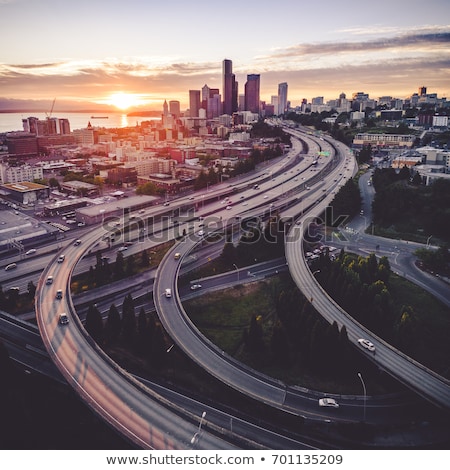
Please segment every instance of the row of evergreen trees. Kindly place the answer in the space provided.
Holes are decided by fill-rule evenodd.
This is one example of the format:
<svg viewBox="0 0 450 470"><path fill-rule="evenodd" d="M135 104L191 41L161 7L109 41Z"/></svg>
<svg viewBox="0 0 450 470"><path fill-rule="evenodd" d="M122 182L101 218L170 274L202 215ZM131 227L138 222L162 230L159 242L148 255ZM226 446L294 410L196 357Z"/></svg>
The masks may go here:
<svg viewBox="0 0 450 470"><path fill-rule="evenodd" d="M115 304L110 306L106 320L103 320L102 315L95 304L91 304L88 308L86 316L85 325L86 330L99 346L104 347L124 347L146 359L151 366L159 367L164 364L166 351L167 347L165 342L163 329L154 313L147 313L142 306L136 316L134 301L130 293L124 299L120 313Z"/></svg>
<svg viewBox="0 0 450 470"><path fill-rule="evenodd" d="M385 228L394 227L399 232L417 233L419 230L423 233L425 238L430 234L446 242L450 242L450 233L448 229L450 225L450 182L443 179L437 179L431 186L422 186L417 179L417 173L413 178L409 169L404 166L398 173L393 169L376 169L373 176L373 184L376 192L372 207L374 223Z"/></svg>
<svg viewBox="0 0 450 470"><path fill-rule="evenodd" d="M256 314L252 315L248 326L243 333L243 341L247 351L256 362L268 359L286 371L293 368L324 377L352 377L361 365L360 357L352 353L352 347L348 339L346 327L339 329L337 323L329 324L317 313L311 301L305 298L289 277L271 280L271 294L274 303L275 309L272 321L265 320Z"/></svg>
<svg viewBox="0 0 450 470"><path fill-rule="evenodd" d="M338 258L332 262L325 252L313 265L312 269L321 271L317 274L317 279L334 300L340 305L354 318L370 330L410 356L432 368L440 367L429 353L433 346L433 340L440 332L429 334L430 325L425 325L420 315L414 310L413 306L405 304L399 307L395 299L391 280L392 274L389 262L386 257L377 258L373 253L366 257L346 253L342 249Z"/></svg>

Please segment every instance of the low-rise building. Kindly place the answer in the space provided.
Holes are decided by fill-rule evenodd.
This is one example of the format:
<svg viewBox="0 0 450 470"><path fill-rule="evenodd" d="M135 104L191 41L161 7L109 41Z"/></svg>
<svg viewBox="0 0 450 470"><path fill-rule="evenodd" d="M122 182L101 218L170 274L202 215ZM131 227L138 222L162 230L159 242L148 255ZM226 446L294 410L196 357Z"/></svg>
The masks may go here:
<svg viewBox="0 0 450 470"><path fill-rule="evenodd" d="M359 133L354 137L353 144L357 148L361 147L366 146L370 144L373 148L388 147L393 148L411 148L415 142L416 136L409 134L404 135L402 134L387 134L365 133Z"/></svg>
<svg viewBox="0 0 450 470"><path fill-rule="evenodd" d="M5 197L22 205L34 205L38 200L42 200L48 198L50 193L50 190L48 186L43 185L31 182L23 181L24 182L8 183L0 185L1 191Z"/></svg>

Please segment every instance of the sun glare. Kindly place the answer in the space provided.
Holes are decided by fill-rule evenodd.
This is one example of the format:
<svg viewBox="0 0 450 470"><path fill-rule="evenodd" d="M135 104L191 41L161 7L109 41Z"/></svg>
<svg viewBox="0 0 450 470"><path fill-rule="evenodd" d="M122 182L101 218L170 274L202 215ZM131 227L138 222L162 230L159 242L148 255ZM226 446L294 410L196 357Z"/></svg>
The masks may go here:
<svg viewBox="0 0 450 470"><path fill-rule="evenodd" d="M121 110L125 110L133 106L137 106L142 103L138 97L132 94L124 93L116 93L110 96L109 103Z"/></svg>

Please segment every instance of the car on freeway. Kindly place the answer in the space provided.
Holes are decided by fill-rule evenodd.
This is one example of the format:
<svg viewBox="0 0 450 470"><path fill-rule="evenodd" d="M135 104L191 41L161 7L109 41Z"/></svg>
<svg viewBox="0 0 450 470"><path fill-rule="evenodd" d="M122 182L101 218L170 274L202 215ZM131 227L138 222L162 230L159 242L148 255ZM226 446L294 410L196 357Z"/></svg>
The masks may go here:
<svg viewBox="0 0 450 470"><path fill-rule="evenodd" d="M202 230L201 230L197 232L197 234L200 238L201 237L204 235L204 231Z"/></svg>
<svg viewBox="0 0 450 470"><path fill-rule="evenodd" d="M59 256L57 261L58 263L62 263L65 259L65 255L63 254Z"/></svg>
<svg viewBox="0 0 450 470"><path fill-rule="evenodd" d="M11 263L9 264L5 267L5 271L7 271L17 268L17 264L15 263Z"/></svg>
<svg viewBox="0 0 450 470"><path fill-rule="evenodd" d="M335 399L326 397L319 399L319 406L322 407L339 408L339 404L338 403Z"/></svg>
<svg viewBox="0 0 450 470"><path fill-rule="evenodd" d="M81 244L81 240L79 239L78 239L74 242L74 246L79 246Z"/></svg>
<svg viewBox="0 0 450 470"><path fill-rule="evenodd" d="M51 285L53 282L53 276L48 276L46 282L47 285Z"/></svg>
<svg viewBox="0 0 450 470"><path fill-rule="evenodd" d="M166 289L165 290L165 297L170 298L172 295L171 290L172 289L168 288Z"/></svg>
<svg viewBox="0 0 450 470"><path fill-rule="evenodd" d="M63 296L63 293L61 289L58 289L56 295L56 299L61 300Z"/></svg>
<svg viewBox="0 0 450 470"><path fill-rule="evenodd" d="M126 246L121 246L120 248L119 246L118 252L122 252L127 250L129 248Z"/></svg>
<svg viewBox="0 0 450 470"><path fill-rule="evenodd" d="M361 345L360 346L370 351L371 352L375 352L375 346L373 343L366 339L361 338L357 340L359 341L357 342Z"/></svg>
<svg viewBox="0 0 450 470"><path fill-rule="evenodd" d="M189 288L192 290L197 290L201 288L202 287L201 284L194 284Z"/></svg>
<svg viewBox="0 0 450 470"><path fill-rule="evenodd" d="M226 208L226 210L231 210L232 208L232 207L228 205Z"/></svg>
<svg viewBox="0 0 450 470"><path fill-rule="evenodd" d="M29 250L24 254L29 255L31 255L35 253L36 253L37 250L35 249L31 249Z"/></svg>
<svg viewBox="0 0 450 470"><path fill-rule="evenodd" d="M59 316L59 322L61 325L65 325L69 323L69 319L66 313L61 313Z"/></svg>

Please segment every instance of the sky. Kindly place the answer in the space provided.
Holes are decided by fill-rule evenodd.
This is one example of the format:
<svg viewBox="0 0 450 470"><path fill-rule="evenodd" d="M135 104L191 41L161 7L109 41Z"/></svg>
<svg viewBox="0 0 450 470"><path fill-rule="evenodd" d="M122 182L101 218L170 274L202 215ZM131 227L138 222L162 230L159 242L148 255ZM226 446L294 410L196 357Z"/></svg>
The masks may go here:
<svg viewBox="0 0 450 470"><path fill-rule="evenodd" d="M375 1L353 0L229 0L218 2L211 0L0 0L0 110L36 107L50 109L55 98L54 110L90 109L101 106L161 110L164 100L180 100L182 109L188 107L189 89L200 89L205 85L222 90L222 62L225 58L233 60L233 71L239 84L239 93L243 94L247 74L261 74L261 99L270 102L271 96L277 94L278 83L288 82L288 98L294 106L302 100L320 96L327 100L337 98L342 91L350 98L354 92L363 91L375 99L385 95L404 99L425 85L429 93L450 99L450 0L379 0Z"/></svg>

